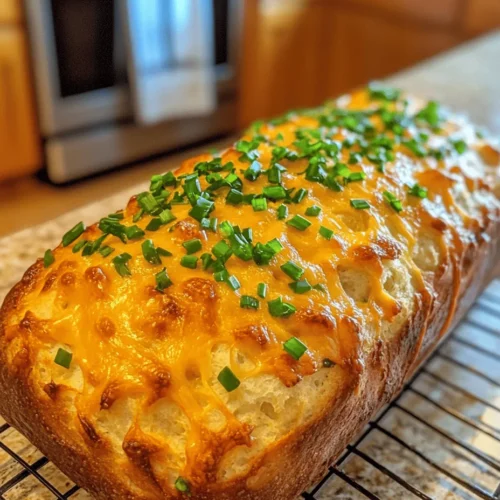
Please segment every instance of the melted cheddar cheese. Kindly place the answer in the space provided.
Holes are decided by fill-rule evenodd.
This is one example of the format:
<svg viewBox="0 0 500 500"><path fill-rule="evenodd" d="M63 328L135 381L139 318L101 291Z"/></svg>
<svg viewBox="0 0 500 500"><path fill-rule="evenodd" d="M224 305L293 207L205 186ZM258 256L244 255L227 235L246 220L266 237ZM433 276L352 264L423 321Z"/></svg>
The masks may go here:
<svg viewBox="0 0 500 500"><path fill-rule="evenodd" d="M109 234L101 244L115 249L111 255L72 251L80 241L96 242L106 226L92 225L67 246L60 245L11 319L5 335L12 364L22 363L20 345L29 344L30 358L38 367L37 380L48 398L56 399L61 390L69 391L78 429L90 441L106 440L98 421L131 397L135 402L121 445L129 462L148 471L145 454L164 461L173 472L168 484L160 487L170 491L177 474L194 486L218 480L218 467L225 454L238 447L252 447L253 423L240 420L227 401L245 389L245 381L264 375L277 378L286 392L320 371L337 370L354 380L362 373L365 359L379 341L391 341L415 311L417 295L432 299L433 274L444 262L452 268L455 295L460 284L460 263L470 245L478 243L485 217L499 212L492 179L499 164L495 152L465 120L447 115L434 104L425 103L376 88L345 96L318 109L290 113L279 120L254 125L237 144L221 153L219 161L209 154L186 161L176 174L177 186L159 186L170 191L155 199L162 209L168 208L176 219L151 230L146 229L157 214L141 210L141 196L133 197L115 222L124 227L137 226L142 230L132 239ZM145 433L141 413L164 400L179 410L177 424L185 426L181 443L158 438L163 431ZM245 260L237 256L237 246L220 227L225 220L233 227L251 228L251 259ZM221 367L213 364L214 354L223 347L228 356L226 364L242 385L229 395L217 379ZM205 218L218 218L218 229L213 231L190 214L201 191L214 205ZM202 254L209 253L214 263L213 247L221 241L234 248L228 260L203 270ZM266 209L255 211L248 195L260 197L270 185L286 189L285 199L266 198ZM281 269L288 261L301 268L308 292L298 294L289 286L295 281ZM195 239L202 241L195 270L180 263L187 252L182 243ZM257 242L265 245L276 238L283 248L263 264L255 256ZM150 264L143 255L143 242L151 238L154 248L164 249L160 264ZM238 178L235 199L226 199L231 186L222 182L220 189L208 190L211 184L231 174ZM308 350L297 360L284 349L284 343L295 336ZM184 194L185 176L198 172L199 190L190 201ZM53 362L59 348L73 354L69 370ZM280 299L290 306L286 315L276 316L268 302ZM242 295L258 299L258 309L240 307ZM299 214L310 223L302 230L287 223ZM159 289L155 277L164 268L169 281ZM267 284L267 297L257 296L258 283ZM255 181L244 174L252 164L258 172ZM120 274L115 258L126 252L130 257L123 260ZM281 182L270 183L269 170L274 168ZM312 205L322 209L317 215L305 215ZM302 200L293 199L301 188L308 191ZM455 297L450 297L449 318L453 315ZM228 283L227 276L235 277L240 285ZM223 268L223 282L213 278ZM180 204L171 203L176 191ZM222 425L208 424L213 417ZM312 409L298 423L305 423Z"/></svg>

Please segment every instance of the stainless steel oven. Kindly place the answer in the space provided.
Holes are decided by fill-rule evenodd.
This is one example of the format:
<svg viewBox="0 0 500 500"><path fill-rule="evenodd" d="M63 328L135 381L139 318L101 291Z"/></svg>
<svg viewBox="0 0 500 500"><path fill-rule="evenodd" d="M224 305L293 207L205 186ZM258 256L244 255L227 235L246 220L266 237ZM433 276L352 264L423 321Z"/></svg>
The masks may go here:
<svg viewBox="0 0 500 500"><path fill-rule="evenodd" d="M55 182L65 182L232 130L236 124L237 87L236 80L241 31L242 0L25 0L35 76L41 130L44 138L47 168L50 179ZM198 76L190 80L195 83L190 92L177 98L183 80L173 80L190 64L189 53L183 61L174 61L172 36L181 37L192 44L194 35L201 32L207 37L198 40L199 46L207 52L204 62L190 71L213 80L213 97ZM208 105L192 109L188 117L182 115L182 111L193 101L199 90ZM143 66L154 66L154 79L144 79ZM197 17L192 17L195 4L198 9ZM166 115L155 113L163 106Z"/></svg>

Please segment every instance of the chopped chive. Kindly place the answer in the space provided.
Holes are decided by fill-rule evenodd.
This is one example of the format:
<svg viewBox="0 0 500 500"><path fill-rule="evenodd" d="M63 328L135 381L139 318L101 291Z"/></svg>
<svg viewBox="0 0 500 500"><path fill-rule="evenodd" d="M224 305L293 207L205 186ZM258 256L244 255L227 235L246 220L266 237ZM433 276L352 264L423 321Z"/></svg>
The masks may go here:
<svg viewBox="0 0 500 500"><path fill-rule="evenodd" d="M350 202L351 206L356 209L360 210L361 209L369 209L370 207L369 203L366 200L362 199L351 199Z"/></svg>
<svg viewBox="0 0 500 500"><path fill-rule="evenodd" d="M161 265L161 259L156 249L152 240L148 239L143 242L141 246L143 255L146 261L154 265Z"/></svg>
<svg viewBox="0 0 500 500"><path fill-rule="evenodd" d="M243 194L242 192L235 189L230 189L226 197L226 202L232 205L237 205L243 202Z"/></svg>
<svg viewBox="0 0 500 500"><path fill-rule="evenodd" d="M198 257L197 257L193 255L186 255L181 258L181 259L180 263L183 267L191 269L196 269L197 265Z"/></svg>
<svg viewBox="0 0 500 500"><path fill-rule="evenodd" d="M307 346L305 344L295 337L292 337L283 344L283 349L289 354L296 360L299 360L302 356L307 350Z"/></svg>
<svg viewBox="0 0 500 500"><path fill-rule="evenodd" d="M114 264L115 268L119 275L123 277L132 275L126 263L133 257L127 253L123 253L113 258L112 263Z"/></svg>
<svg viewBox="0 0 500 500"><path fill-rule="evenodd" d="M322 363L323 367L328 368L334 367L336 363L330 359L328 358L324 358L322 361Z"/></svg>
<svg viewBox="0 0 500 500"><path fill-rule="evenodd" d="M251 296L246 295L242 295L240 299L240 306L241 308L252 309L258 309L259 307L259 300Z"/></svg>
<svg viewBox="0 0 500 500"><path fill-rule="evenodd" d="M261 172L261 163L257 161L253 161L252 163L244 173L245 180L246 179L251 181L255 181L259 176Z"/></svg>
<svg viewBox="0 0 500 500"><path fill-rule="evenodd" d="M115 249L109 246L104 246L99 249L99 252L104 258L108 256L115 251Z"/></svg>
<svg viewBox="0 0 500 500"><path fill-rule="evenodd" d="M160 256L169 257L173 255L170 251L167 250L160 247L157 247L156 251Z"/></svg>
<svg viewBox="0 0 500 500"><path fill-rule="evenodd" d="M304 273L306 271L299 266L293 262L292 261L288 261L288 262L280 266L281 270L291 278L296 281L299 280Z"/></svg>
<svg viewBox="0 0 500 500"><path fill-rule="evenodd" d="M203 253L200 257L200 259L202 263L202 268L203 270L207 270L213 263L214 261L212 258L211 254L207 253Z"/></svg>
<svg viewBox="0 0 500 500"><path fill-rule="evenodd" d="M151 231L156 231L163 225L161 219L158 217L154 217L156 218L152 218L146 227L146 230Z"/></svg>
<svg viewBox="0 0 500 500"><path fill-rule="evenodd" d="M126 227L124 232L129 240L138 239L142 238L145 234L143 230L136 225Z"/></svg>
<svg viewBox="0 0 500 500"><path fill-rule="evenodd" d="M85 230L85 226L82 221L78 223L62 237L62 244L65 248L67 246L77 239Z"/></svg>
<svg viewBox="0 0 500 500"><path fill-rule="evenodd" d="M275 317L287 317L291 315L296 312L296 308L291 304L284 302L283 301L281 296L276 299L272 300L268 302L268 309L270 314Z"/></svg>
<svg viewBox="0 0 500 500"><path fill-rule="evenodd" d="M319 206L315 205L308 207L305 212L305 215L312 216L317 216L320 214L321 210L321 209Z"/></svg>
<svg viewBox="0 0 500 500"><path fill-rule="evenodd" d="M225 388L227 392L231 392L238 388L240 384L239 380L231 370L230 368L226 366L222 369L217 378L221 385Z"/></svg>
<svg viewBox="0 0 500 500"><path fill-rule="evenodd" d="M364 180L366 178L366 174L365 173L360 171L361 172L351 172L347 178L347 181L350 182L355 182Z"/></svg>
<svg viewBox="0 0 500 500"><path fill-rule="evenodd" d="M402 210L402 205L401 201L396 198L396 196L388 191L384 191L383 195L388 204L397 212L401 212Z"/></svg>
<svg viewBox="0 0 500 500"><path fill-rule="evenodd" d="M120 220L124 219L124 215L123 212L116 212L118 213L113 213L108 215L108 218L119 220Z"/></svg>
<svg viewBox="0 0 500 500"><path fill-rule="evenodd" d="M218 219L215 217L211 217L210 219L210 223L209 228L211 231L216 232L218 224Z"/></svg>
<svg viewBox="0 0 500 500"><path fill-rule="evenodd" d="M230 288L234 291L238 290L241 286L239 280L233 275L231 276L229 276L226 281Z"/></svg>
<svg viewBox="0 0 500 500"><path fill-rule="evenodd" d="M299 203L307 196L308 192L306 189L302 188L300 188L295 194L292 199L293 202L295 203Z"/></svg>
<svg viewBox="0 0 500 500"><path fill-rule="evenodd" d="M135 224L136 223L143 217L144 213L144 209L141 208L136 214L135 213L132 220Z"/></svg>
<svg viewBox="0 0 500 500"><path fill-rule="evenodd" d="M214 279L218 282L225 282L230 277L229 272L225 269L224 269L220 271L216 271L214 274Z"/></svg>
<svg viewBox="0 0 500 500"><path fill-rule="evenodd" d="M328 240L331 240L334 234L334 231L324 226L320 226L319 233L322 237Z"/></svg>
<svg viewBox="0 0 500 500"><path fill-rule="evenodd" d="M257 295L262 298L266 298L267 294L268 287L267 284L263 283L259 283L257 287Z"/></svg>
<svg viewBox="0 0 500 500"><path fill-rule="evenodd" d="M276 254L276 252L267 244L263 244L259 242L254 246L252 254L253 254L253 258L256 264L261 265L267 265Z"/></svg>
<svg viewBox="0 0 500 500"><path fill-rule="evenodd" d="M43 263L44 261L44 267L46 268L50 266L55 260L55 258L53 254L51 249L47 249L44 254Z"/></svg>
<svg viewBox="0 0 500 500"><path fill-rule="evenodd" d="M158 209L159 207L158 203L154 196L149 192L142 192L137 197L137 202L142 209L147 213L151 213Z"/></svg>
<svg viewBox="0 0 500 500"><path fill-rule="evenodd" d="M187 480L180 476L176 479L176 480L174 484L175 487L179 492L184 493L190 493L189 482L188 484Z"/></svg>
<svg viewBox="0 0 500 500"><path fill-rule="evenodd" d="M313 289L312 285L305 279L304 280L296 281L289 283L289 287L296 293L298 294L302 294L307 292Z"/></svg>
<svg viewBox="0 0 500 500"><path fill-rule="evenodd" d="M285 189L281 186L267 186L263 188L263 195L267 198L273 200L283 199L286 198L287 194Z"/></svg>
<svg viewBox="0 0 500 500"><path fill-rule="evenodd" d="M277 210L278 219L281 220L285 219L288 215L288 208L287 206L282 204L282 205L279 206Z"/></svg>
<svg viewBox="0 0 500 500"><path fill-rule="evenodd" d="M413 196L415 196L422 199L427 198L428 194L428 192L427 188L425 188L416 183L408 190L408 193Z"/></svg>
<svg viewBox="0 0 500 500"><path fill-rule="evenodd" d="M212 253L218 258L224 261L224 262L231 256L232 252L230 247L223 241L219 241L212 249Z"/></svg>
<svg viewBox="0 0 500 500"><path fill-rule="evenodd" d="M248 242L252 242L253 240L253 233L251 228L245 228L242 232L243 235Z"/></svg>
<svg viewBox="0 0 500 500"><path fill-rule="evenodd" d="M101 245L106 238L107 238L108 234L104 234L92 242L87 242L83 249L82 254L82 256L89 256L93 254L97 251L98 251L101 246Z"/></svg>
<svg viewBox="0 0 500 500"><path fill-rule="evenodd" d="M173 221L177 218L172 212L170 209L164 209L159 215L160 221L161 219L162 224L167 224Z"/></svg>
<svg viewBox="0 0 500 500"><path fill-rule="evenodd" d="M72 249L73 254L74 253L78 253L88 242L87 240L82 240L78 242L77 242Z"/></svg>
<svg viewBox="0 0 500 500"><path fill-rule="evenodd" d="M308 228L311 224L311 222L299 215L295 215L293 218L287 221L287 225L291 226L301 231L303 231Z"/></svg>
<svg viewBox="0 0 500 500"><path fill-rule="evenodd" d="M232 224L228 221L224 221L220 224L219 229L221 233L224 237L229 237L233 235L234 233L234 228Z"/></svg>
<svg viewBox="0 0 500 500"><path fill-rule="evenodd" d="M199 221L208 216L208 215L214 208L214 202L200 196L196 201L195 205L193 207L189 212L190 216Z"/></svg>
<svg viewBox="0 0 500 500"><path fill-rule="evenodd" d="M163 268L159 273L155 274L156 286L156 290L162 292L167 288L174 284L173 283L168 275L166 271L166 268Z"/></svg>
<svg viewBox="0 0 500 500"><path fill-rule="evenodd" d="M54 359L54 362L60 366L65 367L63 368L69 369L70 367L73 355L71 352L69 352L62 348L59 348Z"/></svg>
<svg viewBox="0 0 500 500"><path fill-rule="evenodd" d="M182 243L182 246L186 249L187 253L188 254L192 254L197 252L201 250L202 248L202 243L200 239L196 238L195 238Z"/></svg>
<svg viewBox="0 0 500 500"><path fill-rule="evenodd" d="M280 241L276 238L272 239L274 240L270 240L267 244L267 246L271 248L274 253L275 254L276 254L282 251L284 247L283 246Z"/></svg>
<svg viewBox="0 0 500 500"><path fill-rule="evenodd" d="M253 209L255 212L268 210L267 209L267 200L264 198L253 198L251 202Z"/></svg>

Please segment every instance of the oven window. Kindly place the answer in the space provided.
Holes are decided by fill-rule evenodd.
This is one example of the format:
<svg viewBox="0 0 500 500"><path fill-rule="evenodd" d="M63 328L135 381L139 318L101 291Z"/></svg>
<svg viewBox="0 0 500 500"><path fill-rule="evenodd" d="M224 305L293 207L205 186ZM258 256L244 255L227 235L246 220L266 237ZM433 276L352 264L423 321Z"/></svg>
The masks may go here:
<svg viewBox="0 0 500 500"><path fill-rule="evenodd" d="M214 46L214 59L216 65L228 63L228 44L229 0L213 0L214 30L215 41Z"/></svg>
<svg viewBox="0 0 500 500"><path fill-rule="evenodd" d="M123 38L116 28L121 25L117 20L115 0L51 0L53 23L59 78L60 95L66 97L113 86L117 84L126 82L126 70L125 59L122 53Z"/></svg>

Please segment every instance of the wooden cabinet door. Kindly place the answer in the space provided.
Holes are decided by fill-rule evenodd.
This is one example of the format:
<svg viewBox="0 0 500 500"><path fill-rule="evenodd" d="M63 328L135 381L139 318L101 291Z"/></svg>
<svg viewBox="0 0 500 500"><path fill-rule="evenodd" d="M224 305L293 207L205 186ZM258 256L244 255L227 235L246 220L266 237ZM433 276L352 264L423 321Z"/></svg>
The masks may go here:
<svg viewBox="0 0 500 500"><path fill-rule="evenodd" d="M328 56L324 57L325 83L329 94L333 96L349 90L370 80L384 77L449 48L460 42L460 36L444 30L405 21L394 20L343 9L329 8L325 16L328 27L327 32L326 52Z"/></svg>
<svg viewBox="0 0 500 500"><path fill-rule="evenodd" d="M40 165L41 161L39 136L34 107L33 96L33 90L30 84L31 79L29 69L25 35L21 29L15 26L0 26L0 179L17 176L36 170Z"/></svg>

